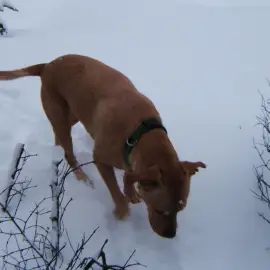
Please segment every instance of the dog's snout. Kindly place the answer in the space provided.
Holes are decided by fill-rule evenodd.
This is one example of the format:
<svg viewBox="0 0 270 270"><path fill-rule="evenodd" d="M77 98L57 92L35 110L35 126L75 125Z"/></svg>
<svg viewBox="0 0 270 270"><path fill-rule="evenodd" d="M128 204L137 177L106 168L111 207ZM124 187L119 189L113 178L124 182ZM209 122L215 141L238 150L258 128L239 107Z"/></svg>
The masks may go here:
<svg viewBox="0 0 270 270"><path fill-rule="evenodd" d="M176 235L176 231L174 230L165 230L163 233L163 237L170 238L174 238Z"/></svg>

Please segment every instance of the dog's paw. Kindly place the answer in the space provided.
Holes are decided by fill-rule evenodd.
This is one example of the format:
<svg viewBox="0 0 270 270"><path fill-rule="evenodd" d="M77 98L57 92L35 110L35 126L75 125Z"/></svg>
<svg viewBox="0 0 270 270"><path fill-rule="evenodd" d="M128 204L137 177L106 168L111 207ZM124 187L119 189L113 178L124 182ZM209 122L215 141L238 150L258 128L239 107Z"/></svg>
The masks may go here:
<svg viewBox="0 0 270 270"><path fill-rule="evenodd" d="M134 190L129 198L128 198L130 203L135 204L140 203L142 199L141 198L137 191L135 190Z"/></svg>
<svg viewBox="0 0 270 270"><path fill-rule="evenodd" d="M122 220L129 216L129 213L130 215L129 209L124 209L116 208L113 213L114 213L115 218L118 220Z"/></svg>
<svg viewBox="0 0 270 270"><path fill-rule="evenodd" d="M80 168L79 168L75 170L74 173L77 179L77 180L85 182L86 184L87 185L94 189L94 184L92 180L90 179L89 178L85 172Z"/></svg>
<svg viewBox="0 0 270 270"><path fill-rule="evenodd" d="M128 200L128 202L133 203L131 204L136 204L141 202L141 198L137 191L133 185L129 186L125 185L127 186L124 186L124 193L126 196Z"/></svg>
<svg viewBox="0 0 270 270"><path fill-rule="evenodd" d="M129 216L130 214L130 210L129 210L127 198L125 198L124 202L116 206L115 211L114 209L113 213L116 219L121 220L122 220Z"/></svg>

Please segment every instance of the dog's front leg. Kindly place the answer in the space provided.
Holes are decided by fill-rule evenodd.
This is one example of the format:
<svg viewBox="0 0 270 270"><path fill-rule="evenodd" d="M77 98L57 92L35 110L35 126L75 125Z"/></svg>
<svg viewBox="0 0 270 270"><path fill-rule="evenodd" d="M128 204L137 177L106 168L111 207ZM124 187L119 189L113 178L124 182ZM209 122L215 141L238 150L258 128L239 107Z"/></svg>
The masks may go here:
<svg viewBox="0 0 270 270"><path fill-rule="evenodd" d="M66 159L72 170L74 170L73 172L77 180L86 182L89 185L93 188L94 188L94 184L93 182L82 169L79 165L79 164L74 154L72 144L72 139L70 134L66 133L67 134L59 132L58 133L58 137L55 133L55 145L61 146L64 148L65 156ZM61 140L58 138L59 134L61 139Z"/></svg>
<svg viewBox="0 0 270 270"><path fill-rule="evenodd" d="M139 195L134 186L134 184L128 177L128 172L125 172L123 179L124 185L124 194L128 197L130 202L134 204L141 202L141 199Z"/></svg>
<svg viewBox="0 0 270 270"><path fill-rule="evenodd" d="M129 215L129 212L128 201L126 197L121 191L118 185L113 168L113 167L105 165L96 161L95 162L97 168L105 183L109 190L113 200L115 204L115 207L114 214L117 219L122 219Z"/></svg>

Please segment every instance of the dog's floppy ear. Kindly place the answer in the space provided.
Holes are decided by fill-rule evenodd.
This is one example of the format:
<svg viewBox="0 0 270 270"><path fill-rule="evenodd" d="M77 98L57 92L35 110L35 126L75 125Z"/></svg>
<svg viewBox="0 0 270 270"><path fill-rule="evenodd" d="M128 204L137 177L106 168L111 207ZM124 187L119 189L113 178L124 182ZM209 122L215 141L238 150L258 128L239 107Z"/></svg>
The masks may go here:
<svg viewBox="0 0 270 270"><path fill-rule="evenodd" d="M150 190L153 188L157 187L161 182L161 173L158 167L159 166L154 165L150 167L145 172L141 173L130 172L126 173L125 178L125 182L130 184L132 183L133 184L137 182L146 190Z"/></svg>
<svg viewBox="0 0 270 270"><path fill-rule="evenodd" d="M206 168L206 165L202 162L194 162L184 161L180 161L181 166L183 166L185 170L190 176L195 174L195 173L199 171L199 168Z"/></svg>

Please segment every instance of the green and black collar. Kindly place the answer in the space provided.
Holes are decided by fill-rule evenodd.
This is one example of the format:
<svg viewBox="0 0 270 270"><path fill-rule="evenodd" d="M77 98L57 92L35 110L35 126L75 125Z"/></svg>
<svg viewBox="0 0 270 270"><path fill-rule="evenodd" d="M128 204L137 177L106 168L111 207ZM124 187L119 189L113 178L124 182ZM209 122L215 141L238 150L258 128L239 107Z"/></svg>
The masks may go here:
<svg viewBox="0 0 270 270"><path fill-rule="evenodd" d="M148 119L143 121L141 125L135 129L127 139L124 146L124 159L127 166L128 167L130 167L131 163L130 162L130 154L133 149L138 142L141 136L146 133L154 129L163 129L167 134L167 132L166 128L162 125L162 122L155 118L150 118Z"/></svg>

